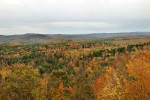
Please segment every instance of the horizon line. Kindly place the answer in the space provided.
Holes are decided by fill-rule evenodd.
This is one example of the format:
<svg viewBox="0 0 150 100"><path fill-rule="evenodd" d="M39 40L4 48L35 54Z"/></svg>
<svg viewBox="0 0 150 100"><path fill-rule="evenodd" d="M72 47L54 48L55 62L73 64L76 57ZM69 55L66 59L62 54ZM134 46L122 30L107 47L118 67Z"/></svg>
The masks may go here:
<svg viewBox="0 0 150 100"><path fill-rule="evenodd" d="M0 36L7 36L20 35L34 34L38 34L41 35L39 34L44 35L81 35L94 34L117 34L121 33L119 34L126 33L143 33L150 32L150 31L126 31L122 32L123 31L119 32L99 32L87 33L83 33L69 34L70 33L66 34L68 33L60 34L47 34L34 32L28 33L30 32L25 33L15 34L6 34L8 35L4 34L0 34Z"/></svg>

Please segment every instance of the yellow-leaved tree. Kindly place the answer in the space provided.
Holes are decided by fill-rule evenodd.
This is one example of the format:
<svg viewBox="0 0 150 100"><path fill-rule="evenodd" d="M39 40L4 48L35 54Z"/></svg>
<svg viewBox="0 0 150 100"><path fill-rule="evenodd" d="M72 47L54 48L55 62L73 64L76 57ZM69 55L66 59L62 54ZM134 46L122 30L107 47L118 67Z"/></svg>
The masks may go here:
<svg viewBox="0 0 150 100"><path fill-rule="evenodd" d="M127 65L128 77L129 75L128 79L127 84L128 96L128 98L130 98L138 100L149 100L150 98L150 51L142 51L140 52L136 53L138 54L133 55L131 59Z"/></svg>
<svg viewBox="0 0 150 100"><path fill-rule="evenodd" d="M93 86L94 92L96 96L97 100L121 100L125 98L125 94L126 92L123 85L124 81L122 78L124 77L120 77L120 75L118 74L116 69L112 67L107 67L106 70L106 74L100 76L95 82Z"/></svg>

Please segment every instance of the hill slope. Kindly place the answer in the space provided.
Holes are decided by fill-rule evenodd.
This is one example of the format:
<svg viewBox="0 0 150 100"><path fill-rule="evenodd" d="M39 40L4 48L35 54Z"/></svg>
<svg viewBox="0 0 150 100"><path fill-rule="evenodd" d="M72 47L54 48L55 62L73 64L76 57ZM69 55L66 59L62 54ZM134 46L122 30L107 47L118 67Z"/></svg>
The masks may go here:
<svg viewBox="0 0 150 100"><path fill-rule="evenodd" d="M53 40L65 39L78 40L96 39L112 38L113 37L122 37L135 36L139 36L150 35L150 32L130 32L126 33L101 33L85 34L78 34L74 35L76 34L71 35L65 34L39 34L29 33L21 35L10 35L6 36L4 35L0 35L0 43L16 42L21 43L41 43Z"/></svg>

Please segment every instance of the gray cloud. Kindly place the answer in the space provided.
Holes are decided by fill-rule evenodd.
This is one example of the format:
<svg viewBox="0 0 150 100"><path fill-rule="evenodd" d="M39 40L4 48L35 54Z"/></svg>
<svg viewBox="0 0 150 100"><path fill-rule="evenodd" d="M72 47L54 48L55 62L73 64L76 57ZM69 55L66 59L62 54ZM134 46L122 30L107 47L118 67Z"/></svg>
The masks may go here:
<svg viewBox="0 0 150 100"><path fill-rule="evenodd" d="M150 31L150 24L149 26L150 18L150 1L148 0L0 0L0 34L22 34L28 32L34 32L50 34L70 34L83 33L104 32L108 32L131 31Z"/></svg>

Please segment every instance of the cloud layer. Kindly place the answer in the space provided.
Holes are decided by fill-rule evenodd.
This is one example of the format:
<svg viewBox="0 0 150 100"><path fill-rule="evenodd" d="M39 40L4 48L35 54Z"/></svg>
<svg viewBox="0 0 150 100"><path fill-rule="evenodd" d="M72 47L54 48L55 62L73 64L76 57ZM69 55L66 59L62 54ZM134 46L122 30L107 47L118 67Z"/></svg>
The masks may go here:
<svg viewBox="0 0 150 100"><path fill-rule="evenodd" d="M100 32L109 32L130 31L150 31L150 23L149 25L150 19L150 1L148 0L0 0L0 34L22 34L30 32L33 32L47 34L76 34Z"/></svg>

